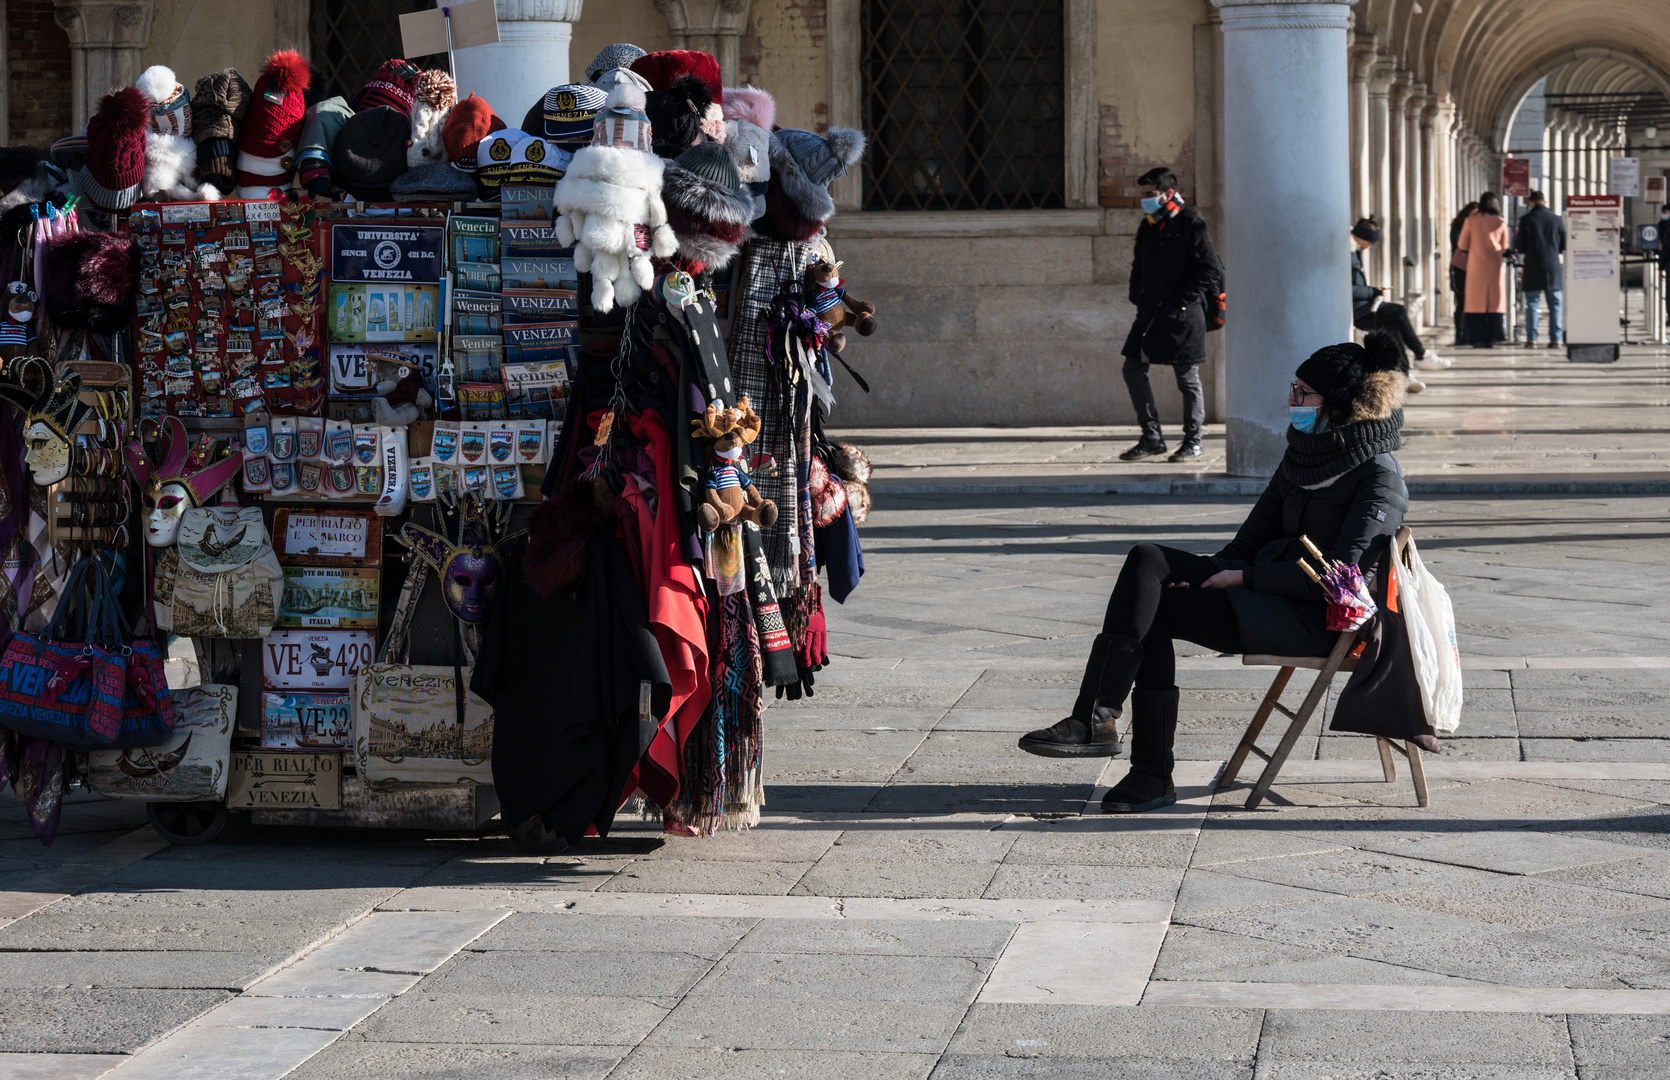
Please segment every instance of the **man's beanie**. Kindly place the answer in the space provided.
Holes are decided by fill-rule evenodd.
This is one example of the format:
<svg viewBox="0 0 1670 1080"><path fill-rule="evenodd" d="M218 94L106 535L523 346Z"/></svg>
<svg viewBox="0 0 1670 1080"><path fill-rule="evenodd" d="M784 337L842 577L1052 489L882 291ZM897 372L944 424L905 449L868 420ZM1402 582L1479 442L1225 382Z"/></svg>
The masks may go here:
<svg viewBox="0 0 1670 1080"><path fill-rule="evenodd" d="M456 168L472 174L477 168L476 152L481 141L493 132L503 130L506 126L484 99L473 94L459 102L451 109L443 126L443 140L450 164Z"/></svg>
<svg viewBox="0 0 1670 1080"><path fill-rule="evenodd" d="M98 110L88 123L86 158L74 185L77 192L99 209L111 212L126 210L138 199L144 173L145 135L151 116L150 103L138 88L128 87L100 98Z"/></svg>
<svg viewBox="0 0 1670 1080"><path fill-rule="evenodd" d="M604 47L585 69L585 75L588 82L595 83L603 74L616 69L630 67L634 61L646 54L646 50L629 43L616 43Z"/></svg>
<svg viewBox="0 0 1670 1080"><path fill-rule="evenodd" d="M349 103L356 113L376 107L387 107L395 109L409 118L415 101L415 83L420 72L416 66L403 59L391 59L385 61L366 83L348 97Z"/></svg>
<svg viewBox="0 0 1670 1080"><path fill-rule="evenodd" d="M1357 221L1351 229L1352 235L1371 244L1377 243L1380 239L1382 234L1378 224L1373 217L1367 217Z"/></svg>
<svg viewBox="0 0 1670 1080"><path fill-rule="evenodd" d="M1365 336L1364 345L1348 342L1327 346L1316 351L1297 368L1296 376L1321 395L1329 408L1340 415L1352 415L1376 373L1397 372L1401 365L1400 351L1395 340L1385 331L1374 331Z"/></svg>
<svg viewBox="0 0 1670 1080"><path fill-rule="evenodd" d="M307 108L304 93L310 82L310 71L306 60L291 49L272 54L253 88L252 97L239 139L237 181L240 198L263 199L271 188L285 186L291 177Z"/></svg>
<svg viewBox="0 0 1670 1080"><path fill-rule="evenodd" d="M406 149L410 138L410 117L393 107L382 106L355 113L344 125L338 137L333 158L333 181L362 201L387 201L390 196L389 185L407 171Z"/></svg>
<svg viewBox="0 0 1670 1080"><path fill-rule="evenodd" d="M239 129L251 102L252 90L235 68L226 68L198 79L192 98L192 136L198 144L197 176L200 182L213 184L221 191L230 192L234 186L234 165Z"/></svg>
<svg viewBox="0 0 1670 1080"><path fill-rule="evenodd" d="M566 145L586 145L590 143L594 121L607 96L601 90L589 84L566 84L551 88L544 98L541 118L542 127L533 131L541 132L547 140Z"/></svg>

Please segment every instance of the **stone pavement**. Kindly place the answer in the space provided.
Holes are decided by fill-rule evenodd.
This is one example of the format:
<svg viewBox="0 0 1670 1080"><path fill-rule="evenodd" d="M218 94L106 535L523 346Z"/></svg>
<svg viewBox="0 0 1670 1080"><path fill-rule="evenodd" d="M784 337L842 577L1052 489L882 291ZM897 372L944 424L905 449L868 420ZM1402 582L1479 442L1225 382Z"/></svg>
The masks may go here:
<svg viewBox="0 0 1670 1080"><path fill-rule="evenodd" d="M1446 371L1417 373L1429 389L1409 399L1402 462L1416 490L1428 490L1436 482L1480 493L1557 490L1577 480L1588 490L1670 491L1670 409L1665 408L1670 375L1670 350L1627 345L1618 364L1570 364L1562 350L1516 348L1440 350L1455 363ZM1225 476L1223 425L1207 426L1204 457L1188 467L1167 464L1163 458L1131 463L1119 462L1118 455L1135 443L1139 429L1128 425L1096 428L869 429L844 431L842 436L864 447L877 469L872 483L877 493L1006 493L1163 492L1174 486L1203 493L1255 493L1262 485ZM1173 414L1162 411L1168 443L1175 449L1182 438ZM1116 357L1109 360L1110 378L1117 378Z"/></svg>
<svg viewBox="0 0 1670 1080"><path fill-rule="evenodd" d="M11 804L0 808L1 1076L7 1080L325 1078L1036 1078L1644 1080L1670 1075L1670 548L1663 494L1431 494L1416 499L1410 519L1428 567L1451 588L1466 665L1463 726L1428 763L1432 805L1417 809L1407 779L1383 783L1370 740L1311 729L1266 805L1245 811L1246 783L1216 795L1209 788L1271 673L1191 648L1180 663L1179 806L1132 820L1095 814L1096 789L1123 774L1123 763L1045 761L1015 751L1017 734L1064 715L1121 555L1143 539L1214 551L1247 511L1246 494L884 494L863 533L871 570L845 608L829 604L835 658L808 701L773 702L766 716L767 813L759 829L702 840L668 838L641 822L554 857L521 854L504 837L254 828L204 848L161 848L134 807L76 798L57 846L43 852ZM1640 426L1656 431L1664 405L1637 391ZM1569 471L1585 483L1602 465Z"/></svg>

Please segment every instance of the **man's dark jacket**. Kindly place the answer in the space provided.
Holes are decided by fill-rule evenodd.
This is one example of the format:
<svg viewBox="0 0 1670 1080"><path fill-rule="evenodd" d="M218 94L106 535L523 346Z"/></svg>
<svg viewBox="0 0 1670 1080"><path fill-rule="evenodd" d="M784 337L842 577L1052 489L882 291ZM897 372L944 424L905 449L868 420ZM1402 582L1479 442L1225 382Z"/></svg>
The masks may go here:
<svg viewBox="0 0 1670 1080"><path fill-rule="evenodd" d="M1547 289L1560 290L1563 285L1563 272L1560 257L1566 248L1566 234L1563 219L1538 203L1525 212L1519 219L1514 241L1514 249L1524 256L1520 287L1526 291Z"/></svg>
<svg viewBox="0 0 1670 1080"><path fill-rule="evenodd" d="M1138 313L1121 353L1129 359L1144 354L1150 362L1183 366L1201 363L1205 358L1205 300L1220 290L1224 272L1210 240L1205 220L1191 207L1185 207L1175 215L1153 223L1145 216L1137 231L1128 297Z"/></svg>
<svg viewBox="0 0 1670 1080"><path fill-rule="evenodd" d="M1353 246L1351 254L1353 316L1354 324L1361 328L1364 321L1371 316L1377 292L1367 281L1361 250Z"/></svg>

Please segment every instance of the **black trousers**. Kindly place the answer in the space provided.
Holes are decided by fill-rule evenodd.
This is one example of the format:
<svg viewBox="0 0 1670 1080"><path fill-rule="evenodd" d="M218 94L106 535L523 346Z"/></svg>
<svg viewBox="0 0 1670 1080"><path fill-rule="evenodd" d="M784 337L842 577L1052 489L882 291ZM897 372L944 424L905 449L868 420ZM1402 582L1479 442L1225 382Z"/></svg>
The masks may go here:
<svg viewBox="0 0 1670 1080"><path fill-rule="evenodd" d="M1186 640L1226 654L1245 651L1227 589L1202 589L1201 584L1220 569L1208 558L1175 548L1141 543L1129 552L1110 596L1101 633L1134 638L1143 643L1143 658L1135 679L1136 689L1167 690L1175 686L1174 640ZM1104 672L1087 669L1075 715L1086 720L1103 687Z"/></svg>
<svg viewBox="0 0 1670 1080"><path fill-rule="evenodd" d="M1163 442L1162 429L1148 373L1150 362L1141 353L1136 357L1126 358L1122 371L1145 441ZM1176 383L1183 399L1183 436L1185 441L1200 441L1205 415L1204 394L1197 364L1172 365Z"/></svg>
<svg viewBox="0 0 1670 1080"><path fill-rule="evenodd" d="M1407 375L1409 371L1408 355L1404 350L1412 351L1416 359L1424 357L1425 349L1408 316L1406 306L1394 303L1381 303L1377 308L1365 315L1354 320L1354 326L1363 331L1382 330L1390 332L1400 345L1401 369Z"/></svg>

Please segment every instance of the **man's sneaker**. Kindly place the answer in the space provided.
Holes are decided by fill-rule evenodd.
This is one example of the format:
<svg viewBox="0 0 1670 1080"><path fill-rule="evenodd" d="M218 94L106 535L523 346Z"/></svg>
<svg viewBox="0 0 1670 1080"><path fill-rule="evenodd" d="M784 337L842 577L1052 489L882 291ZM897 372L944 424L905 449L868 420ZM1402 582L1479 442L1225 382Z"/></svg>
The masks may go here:
<svg viewBox="0 0 1670 1080"><path fill-rule="evenodd" d="M1410 375L1407 381L1407 390L1411 393L1419 393L1423 391L1427 388L1425 383L1414 376Z"/></svg>
<svg viewBox="0 0 1670 1080"><path fill-rule="evenodd" d="M1120 455L1120 461L1134 461L1166 454L1168 449L1167 444L1162 440L1152 442L1144 439Z"/></svg>
<svg viewBox="0 0 1670 1080"><path fill-rule="evenodd" d="M1547 346L1551 349L1557 349L1563 347L1561 343L1557 341L1550 341Z"/></svg>
<svg viewBox="0 0 1670 1080"><path fill-rule="evenodd" d="M1169 456L1168 461L1172 463L1179 463L1203 457L1204 453L1202 446L1198 441L1189 440L1184 442L1177 451Z"/></svg>
<svg viewBox="0 0 1670 1080"><path fill-rule="evenodd" d="M1413 366L1423 370L1443 370L1449 368L1452 364L1452 360L1440 356L1429 349L1424 356L1413 361Z"/></svg>

